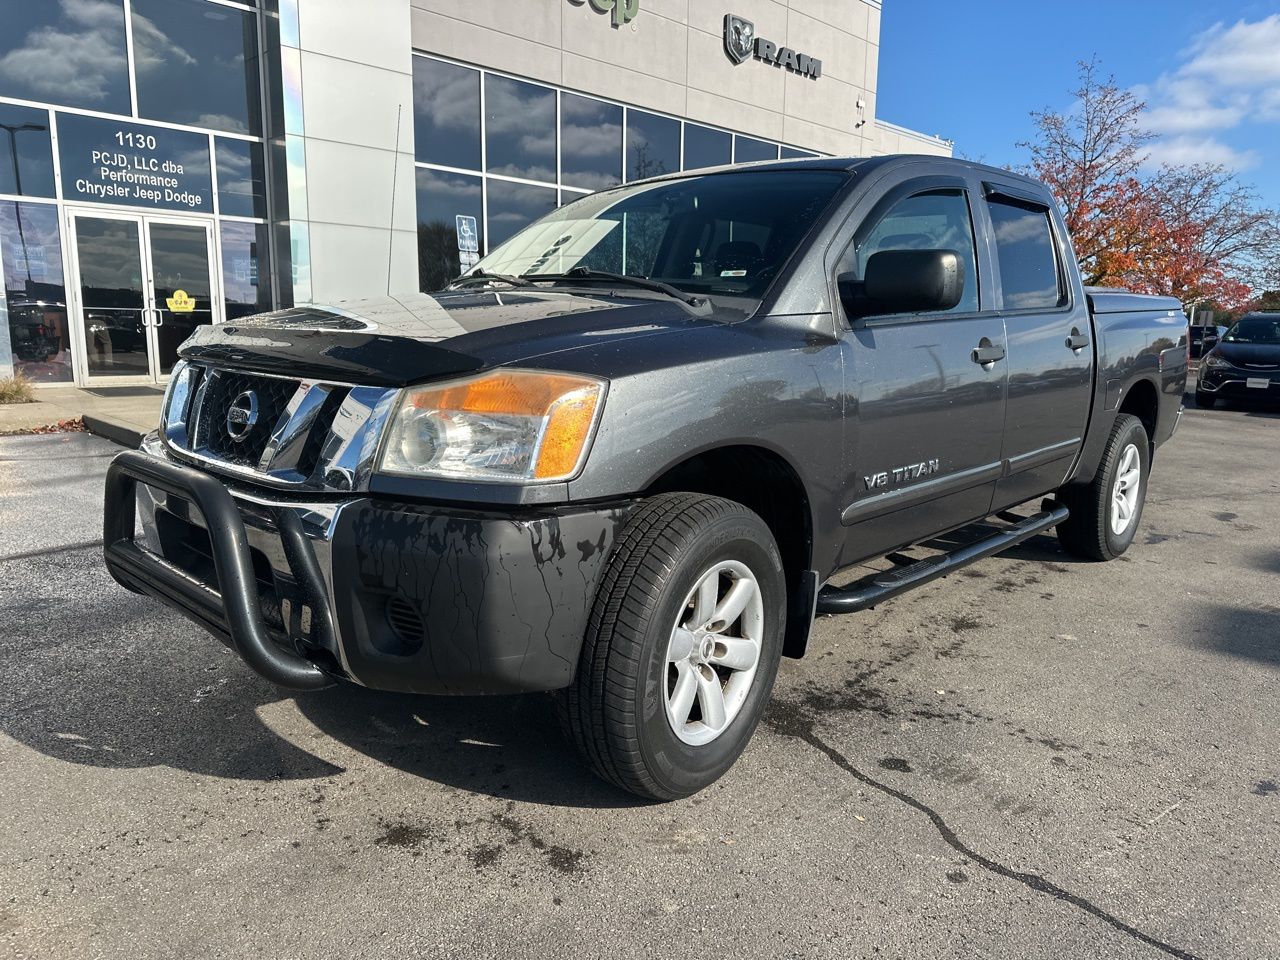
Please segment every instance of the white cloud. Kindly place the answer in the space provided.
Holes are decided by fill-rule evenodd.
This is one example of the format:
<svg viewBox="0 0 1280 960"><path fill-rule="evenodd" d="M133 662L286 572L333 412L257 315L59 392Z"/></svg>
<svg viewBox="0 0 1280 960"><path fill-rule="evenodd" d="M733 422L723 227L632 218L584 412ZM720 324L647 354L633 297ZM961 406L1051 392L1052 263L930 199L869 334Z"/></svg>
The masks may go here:
<svg viewBox="0 0 1280 960"><path fill-rule="evenodd" d="M1143 119L1144 127L1158 138L1150 145L1150 165L1166 162L1214 162L1239 170L1255 165L1259 159L1254 151L1233 149L1213 136L1248 123L1280 122L1280 14L1251 22L1242 20L1230 25L1219 23L1204 31L1183 53L1184 61L1177 69L1158 78L1153 85L1134 88L1134 93L1148 101L1149 107Z"/></svg>
<svg viewBox="0 0 1280 960"><path fill-rule="evenodd" d="M1158 139L1147 147L1148 157L1146 164L1152 168L1165 164L1175 165L1196 164L1219 164L1234 170L1244 170L1257 165L1260 159L1255 150L1239 151L1209 136L1199 136L1187 134Z"/></svg>

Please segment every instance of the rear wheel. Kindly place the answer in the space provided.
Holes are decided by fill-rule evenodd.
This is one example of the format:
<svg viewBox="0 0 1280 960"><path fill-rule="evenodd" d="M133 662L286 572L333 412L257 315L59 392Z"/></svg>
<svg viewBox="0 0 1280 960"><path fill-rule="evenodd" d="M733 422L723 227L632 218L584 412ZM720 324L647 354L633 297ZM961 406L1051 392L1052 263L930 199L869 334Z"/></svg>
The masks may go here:
<svg viewBox="0 0 1280 960"><path fill-rule="evenodd" d="M1142 422L1135 416L1120 413L1116 418L1095 477L1089 485L1064 488L1058 492L1059 500L1071 511L1068 519L1057 527L1058 537L1064 548L1075 555L1098 560L1110 560L1124 553L1133 541L1140 521L1145 497L1150 458L1149 440Z"/></svg>
<svg viewBox="0 0 1280 960"><path fill-rule="evenodd" d="M769 529L757 515L738 503L705 495L675 493L653 497L638 508L617 542L593 605L575 684L561 694L561 717L569 738L598 775L626 790L649 799L669 800L697 793L724 774L746 746L767 703L780 659L786 602L785 580L779 552Z"/></svg>

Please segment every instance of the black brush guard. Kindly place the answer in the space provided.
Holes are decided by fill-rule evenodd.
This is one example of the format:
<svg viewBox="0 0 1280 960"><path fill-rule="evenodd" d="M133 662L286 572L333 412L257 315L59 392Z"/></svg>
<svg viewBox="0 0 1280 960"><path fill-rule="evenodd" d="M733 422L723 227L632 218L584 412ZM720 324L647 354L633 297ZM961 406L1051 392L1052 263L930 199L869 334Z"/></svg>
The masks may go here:
<svg viewBox="0 0 1280 960"><path fill-rule="evenodd" d="M137 451L119 453L108 468L104 508L104 556L110 574L122 587L169 603L212 632L228 641L251 669L277 685L300 690L315 690L329 685L334 681L310 660L275 643L262 618L259 595L245 525L230 493L217 479L196 470ZM218 587L216 591L135 542L136 516L136 487L139 482L190 502L202 516L210 539ZM297 515L289 509L277 509L274 516L291 573L311 611L312 627L325 647L333 648L333 622L320 570ZM292 620L301 616L295 609Z"/></svg>

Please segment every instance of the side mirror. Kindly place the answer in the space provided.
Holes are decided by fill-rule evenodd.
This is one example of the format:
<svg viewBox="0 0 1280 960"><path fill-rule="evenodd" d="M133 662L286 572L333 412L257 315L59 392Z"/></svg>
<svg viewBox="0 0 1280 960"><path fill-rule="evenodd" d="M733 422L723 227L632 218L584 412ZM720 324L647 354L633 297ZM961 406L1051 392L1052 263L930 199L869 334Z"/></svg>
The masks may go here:
<svg viewBox="0 0 1280 960"><path fill-rule="evenodd" d="M964 292L964 276L958 252L951 250L911 250L882 250L870 256L861 283L852 273L839 277L838 282L846 313L851 317L864 317L872 315L948 311L960 303Z"/></svg>

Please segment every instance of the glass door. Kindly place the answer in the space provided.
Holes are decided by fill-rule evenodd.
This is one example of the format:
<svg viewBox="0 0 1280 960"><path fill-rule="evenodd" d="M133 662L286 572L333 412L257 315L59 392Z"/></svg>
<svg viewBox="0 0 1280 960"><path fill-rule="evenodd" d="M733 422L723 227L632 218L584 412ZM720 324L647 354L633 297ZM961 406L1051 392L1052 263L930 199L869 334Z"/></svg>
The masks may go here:
<svg viewBox="0 0 1280 960"><path fill-rule="evenodd" d="M153 368L157 377L167 377L177 359L177 349L191 334L196 326L214 322L214 309L212 261L213 249L211 223L207 221L165 221L147 217L146 222L147 246L151 302L150 321L154 352Z"/></svg>
<svg viewBox="0 0 1280 960"><path fill-rule="evenodd" d="M82 378L88 385L154 383L167 377L177 359L177 349L197 325L211 323L217 319L212 221L179 219L122 214L71 214L77 284L78 340L82 340Z"/></svg>
<svg viewBox="0 0 1280 960"><path fill-rule="evenodd" d="M143 273L142 220L137 217L72 215L77 282L78 320L77 339L82 341L81 359L84 379L89 383L154 380L152 368L148 285Z"/></svg>

